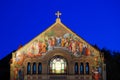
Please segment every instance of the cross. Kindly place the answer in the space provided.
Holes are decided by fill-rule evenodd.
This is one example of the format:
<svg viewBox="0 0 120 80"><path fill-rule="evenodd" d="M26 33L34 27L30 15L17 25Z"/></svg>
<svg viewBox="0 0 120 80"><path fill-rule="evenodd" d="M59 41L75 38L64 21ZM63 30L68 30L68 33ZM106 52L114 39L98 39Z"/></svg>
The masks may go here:
<svg viewBox="0 0 120 80"><path fill-rule="evenodd" d="M54 14L58 17L57 18L61 17L59 16L62 15L58 10L57 13Z"/></svg>

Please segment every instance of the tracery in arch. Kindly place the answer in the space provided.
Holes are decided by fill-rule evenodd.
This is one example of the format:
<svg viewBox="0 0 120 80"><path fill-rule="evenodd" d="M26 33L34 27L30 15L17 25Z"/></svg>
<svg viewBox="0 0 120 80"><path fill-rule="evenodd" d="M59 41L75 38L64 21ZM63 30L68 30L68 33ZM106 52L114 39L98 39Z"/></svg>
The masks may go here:
<svg viewBox="0 0 120 80"><path fill-rule="evenodd" d="M66 74L67 72L66 68L67 70L67 62L64 58L60 56L55 56L57 57L53 57L50 61L50 74Z"/></svg>

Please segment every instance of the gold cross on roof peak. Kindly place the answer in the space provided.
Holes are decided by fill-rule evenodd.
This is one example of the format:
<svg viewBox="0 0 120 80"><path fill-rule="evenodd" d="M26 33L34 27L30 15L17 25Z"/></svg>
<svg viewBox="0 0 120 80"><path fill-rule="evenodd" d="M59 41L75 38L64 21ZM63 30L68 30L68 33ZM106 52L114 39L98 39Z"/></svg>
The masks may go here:
<svg viewBox="0 0 120 80"><path fill-rule="evenodd" d="M54 14L58 17L57 18L61 17L59 16L62 15L58 10L57 13Z"/></svg>

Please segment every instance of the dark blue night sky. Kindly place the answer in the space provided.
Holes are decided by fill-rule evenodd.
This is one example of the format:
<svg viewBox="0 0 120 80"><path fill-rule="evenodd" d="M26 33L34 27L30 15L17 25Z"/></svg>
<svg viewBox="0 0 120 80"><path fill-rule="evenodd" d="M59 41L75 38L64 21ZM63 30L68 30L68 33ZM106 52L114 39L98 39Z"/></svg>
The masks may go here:
<svg viewBox="0 0 120 80"><path fill-rule="evenodd" d="M64 24L74 32L91 44L96 44L101 48L105 48L109 49L113 51L120 51L120 1L114 0L0 0L0 48L0 59L1 59L12 51L17 49L20 44L24 45L50 26L55 22L56 18L55 14L58 10L62 13L61 20L63 24Z"/></svg>

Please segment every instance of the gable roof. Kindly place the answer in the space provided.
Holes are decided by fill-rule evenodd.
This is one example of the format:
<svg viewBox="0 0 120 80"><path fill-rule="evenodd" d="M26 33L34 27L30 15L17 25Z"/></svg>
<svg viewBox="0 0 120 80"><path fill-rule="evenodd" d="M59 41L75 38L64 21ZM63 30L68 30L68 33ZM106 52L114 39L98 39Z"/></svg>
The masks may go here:
<svg viewBox="0 0 120 80"><path fill-rule="evenodd" d="M21 51L26 51L28 48L29 46L30 48L31 44L38 40L39 41L44 41L46 38L51 37L64 37L68 35L71 35L72 36L76 39L80 41L87 46L89 46L89 48L93 51L95 51L93 52L97 54L95 54L96 56L99 55L100 51L96 49L83 39L68 28L61 22L60 18L57 18L55 23L53 24L47 29L43 32L38 35L38 36L34 38L28 43L21 48L16 51L17 54L18 51L23 52Z"/></svg>

